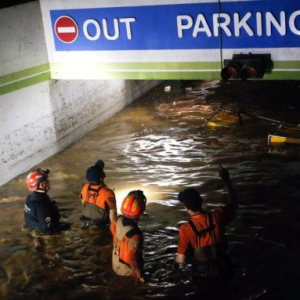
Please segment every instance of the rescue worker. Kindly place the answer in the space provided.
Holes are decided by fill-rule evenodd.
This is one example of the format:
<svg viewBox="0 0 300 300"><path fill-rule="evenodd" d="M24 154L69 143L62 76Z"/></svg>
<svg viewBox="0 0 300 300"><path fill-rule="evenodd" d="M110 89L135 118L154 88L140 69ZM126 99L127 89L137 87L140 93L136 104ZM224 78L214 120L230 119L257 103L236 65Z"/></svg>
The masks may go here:
<svg viewBox="0 0 300 300"><path fill-rule="evenodd" d="M115 220L117 215L116 202L114 191L110 189L105 185L104 180L105 180L104 163L102 160L98 160L95 165L88 168L86 172L86 178L88 182L84 186L81 192L82 210L82 215L81 219L82 223L82 229L86 229L89 227L94 227L99 228L108 225Z"/></svg>
<svg viewBox="0 0 300 300"><path fill-rule="evenodd" d="M60 231L60 215L57 207L55 201L51 200L47 193L50 189L50 182L48 178L50 170L46 169L40 168L30 173L27 177L27 186L30 191L33 191L33 193L27 196L24 207L25 228L35 229L40 231L46 234L51 234Z"/></svg>
<svg viewBox="0 0 300 300"><path fill-rule="evenodd" d="M235 216L235 211L238 205L236 194L231 182L228 170L224 168L220 164L219 174L221 178L226 185L228 194L228 205L217 207L211 212L205 212L202 208L202 199L200 195L195 189L191 188L186 189L178 194L178 200L184 204L186 210L191 217L189 221L181 225L179 232L179 239L177 253L175 260L175 264L181 264L185 262L188 254L192 252L192 262L195 277L199 277L209 279L216 281L222 282L226 275L230 274L232 270L230 260L227 251L227 242L225 234L225 227Z"/></svg>
<svg viewBox="0 0 300 300"><path fill-rule="evenodd" d="M146 206L146 198L142 191L138 190L133 190L125 198L122 203L121 209L122 215L118 216L117 220L111 226L111 230L113 237L112 267L116 274L122 276L133 276L137 282L145 282L143 271L143 235L138 226L139 217L144 213Z"/></svg>

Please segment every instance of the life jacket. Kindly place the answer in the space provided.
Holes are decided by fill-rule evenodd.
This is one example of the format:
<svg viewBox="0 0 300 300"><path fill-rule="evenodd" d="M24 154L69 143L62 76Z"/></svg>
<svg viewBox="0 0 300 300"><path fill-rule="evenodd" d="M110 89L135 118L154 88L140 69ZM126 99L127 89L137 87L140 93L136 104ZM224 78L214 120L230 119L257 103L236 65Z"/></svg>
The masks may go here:
<svg viewBox="0 0 300 300"><path fill-rule="evenodd" d="M106 186L102 185L94 184L90 183L92 184L86 184L83 188L81 194L81 198L83 202L82 213L82 220L85 221L94 221L92 220L98 221L103 223L108 222L109 217L108 212L109 208L105 201L106 200L101 197L99 197L100 191L100 190Z"/></svg>
<svg viewBox="0 0 300 300"><path fill-rule="evenodd" d="M227 242L226 240L219 242L216 239L214 230L216 226L213 222L213 218L212 213L208 214L209 222L209 226L199 231L194 224L190 219L189 224L190 226L197 237L197 246L194 250L194 258L197 262L202 263L206 263L207 267L206 276L211 278L222 277L224 269L228 269L232 267L231 266L229 258L227 254ZM204 247L201 239L207 234L211 235L213 243Z"/></svg>
<svg viewBox="0 0 300 300"><path fill-rule="evenodd" d="M132 274L132 271L130 265L130 257L128 256L129 250L128 246L128 242L131 238L133 236L137 234L139 235L142 233L138 227L132 225L128 225L124 226L123 223L124 216L118 216L116 223L116 232L114 238L113 251L112 256L112 263L113 269L116 274L123 276L128 276Z"/></svg>

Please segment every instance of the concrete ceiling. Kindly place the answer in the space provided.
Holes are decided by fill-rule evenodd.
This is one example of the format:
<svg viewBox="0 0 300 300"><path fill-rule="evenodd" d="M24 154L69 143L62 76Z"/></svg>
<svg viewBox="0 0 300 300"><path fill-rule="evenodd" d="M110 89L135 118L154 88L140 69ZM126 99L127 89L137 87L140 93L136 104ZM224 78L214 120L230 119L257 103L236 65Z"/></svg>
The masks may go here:
<svg viewBox="0 0 300 300"><path fill-rule="evenodd" d="M37 0L2 0L0 3L0 9L13 6L26 3L28 2L37 1L39 0Z"/></svg>

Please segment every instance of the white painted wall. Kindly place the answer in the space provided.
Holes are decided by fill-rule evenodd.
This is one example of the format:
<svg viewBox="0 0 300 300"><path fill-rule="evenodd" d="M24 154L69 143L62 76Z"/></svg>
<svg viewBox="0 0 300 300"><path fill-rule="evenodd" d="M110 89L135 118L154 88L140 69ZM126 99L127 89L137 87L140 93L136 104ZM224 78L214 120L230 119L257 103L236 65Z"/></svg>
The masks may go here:
<svg viewBox="0 0 300 300"><path fill-rule="evenodd" d="M31 67L39 65L48 62L47 52L40 6L38 2L32 2L26 4L0 9L0 75L5 75Z"/></svg>
<svg viewBox="0 0 300 300"><path fill-rule="evenodd" d="M1 185L52 155L63 149L84 134L131 103L160 82L158 81L130 81L116 80L112 81L98 80L89 80L63 81L49 80L20 89L0 96L0 185ZM38 1L0 10L0 77L48 62L47 52L40 10Z"/></svg>

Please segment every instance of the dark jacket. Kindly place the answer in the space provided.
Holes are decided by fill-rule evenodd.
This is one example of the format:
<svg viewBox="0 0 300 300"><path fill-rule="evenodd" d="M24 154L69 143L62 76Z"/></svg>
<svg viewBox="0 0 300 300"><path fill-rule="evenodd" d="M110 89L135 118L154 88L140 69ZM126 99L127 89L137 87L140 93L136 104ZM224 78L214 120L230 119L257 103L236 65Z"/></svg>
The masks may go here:
<svg viewBox="0 0 300 300"><path fill-rule="evenodd" d="M24 211L25 225L27 228L40 230L42 233L46 233L50 234L56 232L60 230L60 215L57 207L54 201L52 201L48 195L44 193L33 192L32 194L28 195L25 202Z"/></svg>

